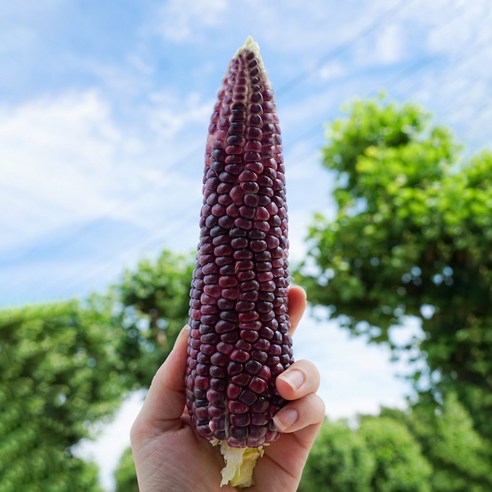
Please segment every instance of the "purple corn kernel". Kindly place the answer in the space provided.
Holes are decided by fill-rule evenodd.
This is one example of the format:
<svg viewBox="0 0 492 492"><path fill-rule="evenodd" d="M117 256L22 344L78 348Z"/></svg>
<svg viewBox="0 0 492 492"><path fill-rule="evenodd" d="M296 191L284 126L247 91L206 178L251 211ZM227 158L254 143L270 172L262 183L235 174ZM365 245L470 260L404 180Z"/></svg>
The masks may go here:
<svg viewBox="0 0 492 492"><path fill-rule="evenodd" d="M275 378L293 363L292 340L288 334L290 324L287 307L288 267L288 230L282 143L273 93L259 53L246 44L231 61L211 117L206 149L203 183L203 202L200 219L200 239L190 295L190 334L186 380L186 404L197 432L206 439L224 440L231 447L258 447L279 437L271 419L283 402L275 390Z"/></svg>

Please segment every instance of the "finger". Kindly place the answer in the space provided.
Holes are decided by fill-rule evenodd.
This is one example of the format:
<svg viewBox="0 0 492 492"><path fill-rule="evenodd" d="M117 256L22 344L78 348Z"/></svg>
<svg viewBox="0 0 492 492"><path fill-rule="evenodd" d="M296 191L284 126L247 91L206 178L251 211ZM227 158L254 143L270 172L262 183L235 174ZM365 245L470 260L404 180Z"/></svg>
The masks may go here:
<svg viewBox="0 0 492 492"><path fill-rule="evenodd" d="M181 424L180 420L185 404L185 374L187 359L186 351L189 327L185 326L178 335L173 349L165 361L158 370L153 379L143 405L132 428L131 435L134 437L142 433L167 431L172 427Z"/></svg>
<svg viewBox="0 0 492 492"><path fill-rule="evenodd" d="M300 286L294 286L289 289L288 294L288 310L291 323L291 327L288 333L292 336L305 310L307 304L307 300L306 292Z"/></svg>
<svg viewBox="0 0 492 492"><path fill-rule="evenodd" d="M318 395L312 393L300 399L290 403L277 412L273 419L275 425L280 432L288 433L292 433L308 427L314 424L319 424L325 419L325 407L323 402Z"/></svg>
<svg viewBox="0 0 492 492"><path fill-rule="evenodd" d="M286 370L277 377L276 384L277 389L282 397L288 400L296 400L310 393L314 393L318 390L320 382L320 375L318 370L314 364L307 360L300 360L295 362Z"/></svg>

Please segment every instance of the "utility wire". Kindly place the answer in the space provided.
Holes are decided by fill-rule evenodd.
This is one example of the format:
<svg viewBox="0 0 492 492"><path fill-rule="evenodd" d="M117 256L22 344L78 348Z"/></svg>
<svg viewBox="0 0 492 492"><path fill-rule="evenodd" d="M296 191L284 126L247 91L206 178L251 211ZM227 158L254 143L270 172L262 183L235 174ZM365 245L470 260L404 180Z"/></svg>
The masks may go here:
<svg viewBox="0 0 492 492"><path fill-rule="evenodd" d="M156 234L148 237L137 245L139 249L145 247L158 239L178 229L182 229L196 223L196 212L192 215L186 217L186 220L178 223L174 222L169 228L157 229ZM394 81L398 82L401 77L413 70L421 69L428 65L433 60L427 59L423 59L411 64L410 66L405 67L396 74L391 76L387 83ZM292 87L294 87L304 79L312 75L313 70L309 70L292 80L280 90L281 94L285 94ZM78 280L84 280L106 269L111 264L117 261L120 255L107 262L105 262L97 268L97 271L92 270L84 273ZM338 56L347 50L347 43L343 43L337 50L333 50L326 55L323 55L318 64L318 67L325 63L332 56ZM291 145L315 135L315 132L321 131L321 124L317 124L294 141ZM178 168L180 163L193 157L198 151L198 146L183 158L180 159L169 169ZM364 36L376 29L374 23L357 36ZM456 62L466 59L469 49L454 61L453 69L456 69ZM379 17L379 22L389 15L389 11L393 11L397 8L394 7ZM304 164L304 160L300 160L295 166L291 166L291 169L300 165ZM128 202L128 196L125 196L125 202ZM400 2L399 7L404 2ZM475 51L473 56L477 55ZM475 44L472 48L476 48ZM480 43L485 45L485 42Z"/></svg>
<svg viewBox="0 0 492 492"><path fill-rule="evenodd" d="M348 50L356 42L373 32L380 27L383 22L403 7L407 6L415 0L407 1L402 0L379 16L368 26L360 32L350 38L337 47L321 56L316 65L320 67L331 59L339 56ZM310 69L299 74L276 92L276 99L280 98L287 92L304 80L310 77L315 69ZM168 172L179 169L181 162L187 162L197 154L205 145L201 143L198 145L194 146L190 152L184 158L180 159L173 165L164 170ZM149 188L145 186L138 190L127 196L121 201L126 204L131 203L132 199L138 197L144 190L148 192ZM91 224L88 224L75 233L78 234L91 229ZM118 203L110 210L106 213L118 210L122 204ZM158 188L157 186L151 188Z"/></svg>
<svg viewBox="0 0 492 492"><path fill-rule="evenodd" d="M333 49L322 55L316 64L318 68L326 63L331 59L338 57L350 49L352 45L381 27L381 24L403 7L406 7L415 0L408 1L402 0L385 11L359 32ZM119 200L106 210L104 215L109 215L116 211L121 212L130 209L134 199L138 199L143 192L147 193L155 191L159 189L161 185L157 180L153 185L143 185L129 194L125 195L124 199ZM183 168L182 164L193 160L198 152L205 146L201 143L194 146L184 157L180 158L173 164L163 169L163 172L169 173ZM316 69L312 68L302 72L277 91L276 92L276 99L280 98L294 87L304 80L310 77ZM69 237L64 239L64 243L69 247L76 238L87 232L97 230L104 226L99 223L90 222L83 225L72 233Z"/></svg>
<svg viewBox="0 0 492 492"><path fill-rule="evenodd" d="M165 237L169 237L170 234L179 234L179 232L190 228L196 228L198 233L197 223L199 211L199 206L197 203L192 213L189 213L184 216L178 215L166 218L166 222L170 223L169 226L165 226L161 228L158 225L155 229L156 232L147 236L136 244L134 242L133 237L125 243L125 247L123 252L115 255L110 251L106 256L108 257L103 263L88 271L82 266L77 273L70 272L72 277L76 280L64 284L68 291L76 291L85 284L87 280L102 273L114 265L120 264L122 260L128 253L128 249L142 251L157 242L162 243ZM300 159L287 169L287 177L289 172L302 166L311 159Z"/></svg>
<svg viewBox="0 0 492 492"><path fill-rule="evenodd" d="M330 60L336 58L350 50L356 42L379 29L382 23L391 17L404 7L408 7L414 0L408 1L400 1L384 12L362 30L342 43L338 46L321 56L314 66L302 72L288 82L277 91L278 97L281 97L290 91L315 73Z"/></svg>
<svg viewBox="0 0 492 492"><path fill-rule="evenodd" d="M134 249L143 249L171 233L175 233L179 230L194 226L196 222L197 217L195 213L191 215L187 215L185 219L177 222L173 219L178 219L178 215L166 219L167 222L171 222L171 226L160 229L158 226L156 229L156 233L149 236L135 246L134 247L133 238L128 246ZM108 269L112 265L120 262L122 257L126 255L127 248L125 248L125 253L113 257L94 269L75 276L79 280L73 284L68 284L67 287L71 290L79 285L82 286L88 278L92 277L97 274ZM292 148L298 143L315 136L321 129L321 125L317 124L306 132L299 135L299 137L290 142ZM305 164L308 161L304 159L289 167L289 171ZM465 52L454 61L460 61L467 58ZM395 80L394 75L387 80L390 82ZM402 70L401 73L403 76L406 70ZM469 49L473 49L478 45L474 45ZM453 65L452 69L456 69L456 65ZM481 46L486 42L480 42Z"/></svg>

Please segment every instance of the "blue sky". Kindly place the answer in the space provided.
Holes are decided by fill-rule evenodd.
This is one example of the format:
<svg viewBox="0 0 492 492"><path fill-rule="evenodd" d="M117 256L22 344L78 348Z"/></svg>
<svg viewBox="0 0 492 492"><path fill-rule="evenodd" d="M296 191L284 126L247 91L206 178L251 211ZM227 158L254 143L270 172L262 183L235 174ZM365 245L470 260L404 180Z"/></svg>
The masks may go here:
<svg viewBox="0 0 492 492"><path fill-rule="evenodd" d="M0 306L63 299L102 289L117 279L122 269L166 247L181 251L190 251L197 245L202 163L206 131L215 96L230 57L250 34L258 41L275 90L284 140L293 260L301 259L306 249L304 238L313 212L333 213L330 195L332 180L319 164L325 125L341 114L341 106L354 98L369 97L384 89L391 100L418 102L433 113L437 122L451 126L467 149L477 150L489 144L492 124L492 35L492 10L487 0L326 1L188 0L103 2L94 0L20 0L0 5L0 289ZM381 347L366 347L362 340L352 340L334 324L309 320L297 338L297 356L312 358L323 370L322 392L330 416L349 416L359 411L376 411L379 404L401 404L408 387L394 376L405 367L390 365L388 353ZM139 406L133 402L127 407L124 420Z"/></svg>
<svg viewBox="0 0 492 492"><path fill-rule="evenodd" d="M214 98L229 58L249 33L258 41L276 92L285 144L294 260L304 253L303 239L311 212L330 208L330 175L321 169L319 155L325 124L340 114L340 106L355 97L368 97L385 89L390 99L418 101L435 114L436 120L452 126L469 149L486 145L492 114L490 98L491 12L486 1L461 1L283 2L238 1L97 2L91 1L41 0L37 3L22 1L0 6L0 150L1 188L0 305L59 299L103 288L143 254L155 254L162 246L190 250L196 244L201 165L205 133Z"/></svg>

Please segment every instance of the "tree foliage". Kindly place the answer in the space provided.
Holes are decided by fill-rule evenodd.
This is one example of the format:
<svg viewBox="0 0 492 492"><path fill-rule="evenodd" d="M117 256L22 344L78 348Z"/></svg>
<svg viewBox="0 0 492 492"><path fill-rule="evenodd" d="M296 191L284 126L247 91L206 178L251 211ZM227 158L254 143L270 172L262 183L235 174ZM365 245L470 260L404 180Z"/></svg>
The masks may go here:
<svg viewBox="0 0 492 492"><path fill-rule="evenodd" d="M136 476L136 472L131 448L127 448L123 453L121 457L117 468L114 475L115 481L115 492L139 492L138 485Z"/></svg>
<svg viewBox="0 0 492 492"><path fill-rule="evenodd" d="M85 309L76 301L0 311L0 436L0 481L3 491L78 491L97 490L97 468L73 456L71 449L81 438L88 437L90 424L111 414L117 407L125 390L124 376L116 370L120 362L113 348L111 331L107 329L110 313L93 309Z"/></svg>
<svg viewBox="0 0 492 492"><path fill-rule="evenodd" d="M335 422L326 421L323 425L305 467L301 483L300 492L315 492L325 490L331 490L339 492L371 492L371 479L375 469L375 461L363 438L357 433L350 429L346 422L341 421Z"/></svg>
<svg viewBox="0 0 492 492"><path fill-rule="evenodd" d="M422 455L420 447L417 441L404 425L392 419L383 417L362 419L359 431L373 454L376 463L375 470L372 477L370 490L377 492L430 492L429 480L432 469L426 458Z"/></svg>
<svg viewBox="0 0 492 492"><path fill-rule="evenodd" d="M400 106L380 100L354 103L346 116L331 125L323 160L336 178L336 216L333 220L317 214L309 235L311 246L302 277L312 303L329 307L329 313L356 334L364 334L373 342L390 344L394 350L419 354L414 376L421 400L406 412L386 409L380 417L362 418L354 431L344 422L326 422L309 459L301 486L302 490L392 491L483 492L491 490L492 390L492 154L483 152L466 159L448 130L432 124L430 116L413 104ZM104 295L94 295L84 302L72 301L0 311L0 482L2 491L98 491L97 468L73 455L74 446L83 438L91 437L92 424L110 417L128 391L147 387L156 369L167 356L177 334L187 319L192 258L164 251L156 260L143 260L134 270L130 270ZM128 451L123 454L116 476L118 492L136 490L132 454ZM399 347L392 334L412 316L419 319L424 334Z"/></svg>
<svg viewBox="0 0 492 492"><path fill-rule="evenodd" d="M345 421L325 421L306 464L299 492L333 490L339 492L425 491L440 492L487 492L492 490L492 478L487 443L474 429L471 417L453 393L446 396L442 406L437 412L421 402L406 409L383 408L379 416L359 416L356 425L349 426Z"/></svg>
<svg viewBox="0 0 492 492"><path fill-rule="evenodd" d="M304 272L304 280L312 303L330 307L330 315L357 334L365 334L371 341L389 343L396 347L392 334L394 329L405 324L408 316L418 317L424 336L415 338L402 348L418 353L427 371L414 373L419 388L430 387L437 402L442 403L441 393L453 389L473 417L480 432L492 438L492 306L492 153L482 152L471 158L464 158L448 129L431 124L430 116L415 105L407 104L401 106L379 99L372 101L358 101L350 107L347 117L337 120L330 126L328 143L324 150L324 165L334 173L336 216L333 220L317 214L309 235L311 246Z"/></svg>
<svg viewBox="0 0 492 492"><path fill-rule="evenodd" d="M193 265L192 258L188 255L183 255L164 250L156 260L148 259L142 260L134 270L126 270L120 282L114 285L111 294L118 317L129 336L123 338L119 349L122 359L127 361L129 371L136 379L140 387L147 388L156 370L166 358L172 347L177 335L188 319L189 295Z"/></svg>
<svg viewBox="0 0 492 492"><path fill-rule="evenodd" d="M301 483L300 492L311 492L329 490L340 492L426 492L432 490L430 486L431 466L422 453L419 443L404 424L390 417L365 417L360 420L357 428L351 429L346 422L325 422L315 443L306 465Z"/></svg>
<svg viewBox="0 0 492 492"><path fill-rule="evenodd" d="M492 489L492 474L490 468L489 452L487 443L476 431L473 427L473 420L454 393L450 393L445 396L443 404L437 411L433 411L429 406L420 403L405 411L390 409L383 409L382 416L395 419L404 424L415 437L421 446L423 453L434 469L430 481L431 489L436 492L456 492L467 490L474 492L486 492Z"/></svg>
<svg viewBox="0 0 492 492"><path fill-rule="evenodd" d="M119 406L127 393L138 388L147 388L151 378L170 350L176 333L186 322L188 295L191 278L191 261L184 256L165 252L155 261L142 261L134 271L127 271L120 282L104 295L92 295L86 302L72 301L10 309L0 310L0 482L2 491L97 491L97 467L74 456L73 448L82 438L91 438L92 425L110 417Z"/></svg>

